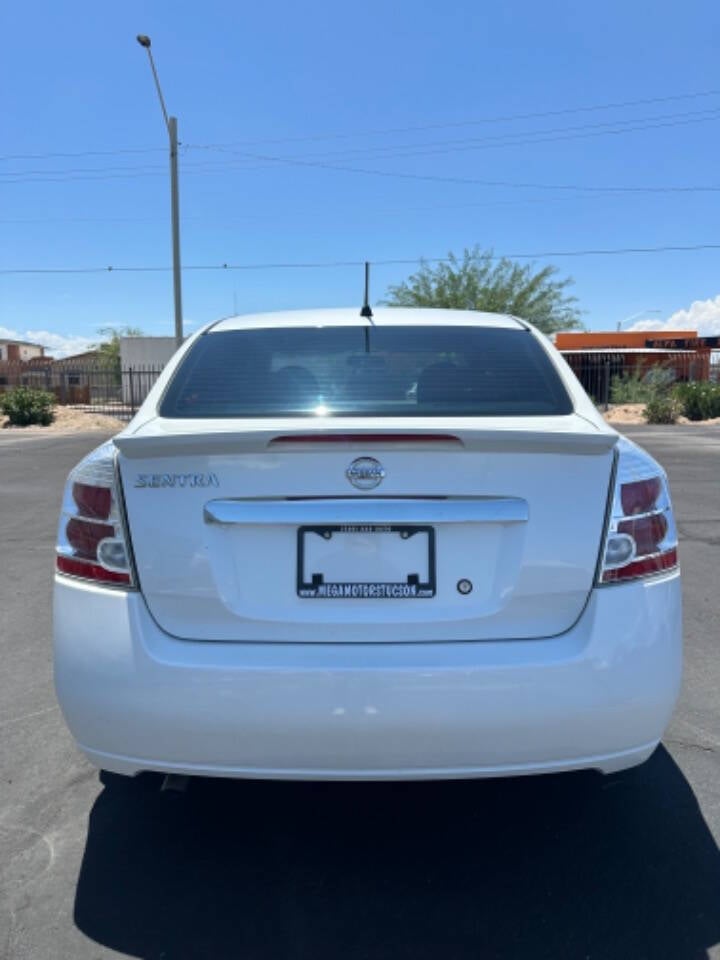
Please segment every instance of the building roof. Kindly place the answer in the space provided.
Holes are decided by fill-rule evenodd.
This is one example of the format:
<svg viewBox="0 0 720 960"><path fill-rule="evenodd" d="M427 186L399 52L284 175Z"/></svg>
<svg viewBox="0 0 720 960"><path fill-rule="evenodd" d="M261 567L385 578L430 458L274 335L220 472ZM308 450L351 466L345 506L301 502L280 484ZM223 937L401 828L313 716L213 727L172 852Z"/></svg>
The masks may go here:
<svg viewBox="0 0 720 960"><path fill-rule="evenodd" d="M614 354L626 355L669 354L673 355L680 354L695 354L697 351L684 349L641 347L622 347L620 348L610 347L605 348L559 349L563 356L570 355L603 355Z"/></svg>
<svg viewBox="0 0 720 960"><path fill-rule="evenodd" d="M698 337L697 330L631 330L627 331L607 330L605 331L576 331L558 332L554 338L555 345L559 350L581 348L620 348L643 347L649 342L660 340L664 343L676 340L692 340Z"/></svg>
<svg viewBox="0 0 720 960"><path fill-rule="evenodd" d="M45 350L45 347L43 345L33 342L16 339L8 338L4 338L0 337L0 345L7 345L30 346Z"/></svg>
<svg viewBox="0 0 720 960"><path fill-rule="evenodd" d="M59 358L54 358L54 364L61 364L72 363L80 361L85 361L93 359L97 359L100 355L100 350L90 350L77 354Z"/></svg>

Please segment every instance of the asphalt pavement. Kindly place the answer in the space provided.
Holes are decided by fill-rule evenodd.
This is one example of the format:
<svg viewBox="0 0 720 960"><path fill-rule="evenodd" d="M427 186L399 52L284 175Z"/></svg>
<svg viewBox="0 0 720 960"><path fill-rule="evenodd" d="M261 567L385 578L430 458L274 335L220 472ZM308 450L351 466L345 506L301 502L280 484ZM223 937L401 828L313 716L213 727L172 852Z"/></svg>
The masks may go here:
<svg viewBox="0 0 720 960"><path fill-rule="evenodd" d="M51 589L55 530L63 482L69 469L104 437L90 434L48 438L6 432L0 438L0 956L4 960L80 960L115 957L263 960L455 960L497 958L700 960L720 953L720 427L627 428L664 464L670 476L680 531L685 603L686 666L682 698L663 747L629 778L579 774L510 780L436 783L307 784L196 780L184 796L159 792L159 777L101 778L75 750L54 702L51 671Z"/></svg>

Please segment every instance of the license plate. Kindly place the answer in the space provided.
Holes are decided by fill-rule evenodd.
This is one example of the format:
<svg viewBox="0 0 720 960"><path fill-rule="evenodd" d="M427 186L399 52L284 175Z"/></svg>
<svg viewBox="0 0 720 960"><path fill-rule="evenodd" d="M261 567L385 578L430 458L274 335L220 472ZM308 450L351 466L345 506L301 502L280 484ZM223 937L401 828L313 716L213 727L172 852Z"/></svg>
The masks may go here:
<svg viewBox="0 0 720 960"><path fill-rule="evenodd" d="M297 593L299 597L318 599L420 599L434 597L436 589L435 558L435 532L432 526L402 525L326 525L300 527L297 536Z"/></svg>

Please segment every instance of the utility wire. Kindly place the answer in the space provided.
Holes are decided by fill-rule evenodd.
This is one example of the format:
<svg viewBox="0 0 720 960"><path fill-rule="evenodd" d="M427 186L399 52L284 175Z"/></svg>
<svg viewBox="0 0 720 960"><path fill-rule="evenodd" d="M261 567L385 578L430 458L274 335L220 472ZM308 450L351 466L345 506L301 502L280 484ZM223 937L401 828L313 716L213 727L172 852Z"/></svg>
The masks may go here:
<svg viewBox="0 0 720 960"><path fill-rule="evenodd" d="M453 176L447 176L383 170L372 168L334 164L318 161L291 160L281 157L263 154L247 154L252 157L298 166L409 180L500 187L515 189L527 189L599 193L644 193L648 194L669 193L720 192L720 185L672 185L650 186L607 185L555 184L536 182L522 182Z"/></svg>
<svg viewBox="0 0 720 960"><path fill-rule="evenodd" d="M317 134L304 136L268 139L241 140L228 143L207 144L205 148L229 147L268 143L274 144L308 142L322 140L335 140L416 132L438 129L449 129L470 126L546 118L556 116L623 108L707 97L720 95L720 90L712 90L661 97L647 98L542 111L455 121L341 133Z"/></svg>
<svg viewBox="0 0 720 960"><path fill-rule="evenodd" d="M357 155L398 156L424 155L426 148L442 147L449 149L441 152L454 152L457 148L472 149L490 146L501 146L539 142L547 140L568 140L591 135L608 135L652 129L656 127L684 125L715 120L720 117L720 108L678 113L662 114L625 120L606 121L602 123L511 132L488 137L435 140L426 142L364 147L345 150L281 155L291 159L322 159ZM245 155L243 151L230 150L219 145L190 144L185 144L186 151L205 150L240 156ZM396 151L410 151L404 154Z"/></svg>
<svg viewBox="0 0 720 960"><path fill-rule="evenodd" d="M78 158L96 156L111 156L153 153L158 152L167 153L167 146L163 147L140 147L118 148L106 150L93 150L13 154L0 155L0 161L29 160L35 160L61 158Z"/></svg>
<svg viewBox="0 0 720 960"><path fill-rule="evenodd" d="M445 129L536 119L616 109L697 99L720 95L720 88L710 90L589 105L481 118L359 131L316 134L297 137L247 139L221 143L192 145L197 149L215 149L246 145L292 143L348 139ZM123 155L166 152L167 147L129 147L100 150L32 152L0 155L0 161Z"/></svg>
<svg viewBox="0 0 720 960"><path fill-rule="evenodd" d="M659 128L691 125L720 119L720 110L695 112L681 119L684 115L675 114L646 118L649 122L622 121L508 134L486 138L467 138L451 141L433 141L422 144L405 144L358 150L293 155L281 154L265 159L265 155L230 150L216 146L186 145L186 149L206 149L249 160L261 158L260 168L285 163L313 162L337 156L360 155L370 159L388 159L461 152L482 149L579 139L596 136L614 135ZM0 172L0 184L58 182L84 180L135 179L139 177L165 175L165 165L126 165L119 167L78 167L74 168L17 170ZM258 165L203 161L197 163L183 162L183 173L221 173L231 170L246 170L257 169ZM428 147L439 147L439 149L423 149Z"/></svg>
<svg viewBox="0 0 720 960"><path fill-rule="evenodd" d="M606 248L595 248L575 250L558 250L529 252L512 252L490 256L491 260L514 259L541 259L555 257L611 256L637 254L651 254L669 252L692 252L702 250L720 250L720 242L708 243ZM227 263L215 264L183 265L183 271L246 271L261 270L346 268L364 266L367 261L362 260L332 261L280 262L237 264ZM0 269L0 275L75 274L137 273L164 273L172 270L169 266L110 266L89 267L31 268L12 268ZM381 259L369 261L372 266L408 266L426 263L444 263L453 261L451 257L415 257L404 258Z"/></svg>

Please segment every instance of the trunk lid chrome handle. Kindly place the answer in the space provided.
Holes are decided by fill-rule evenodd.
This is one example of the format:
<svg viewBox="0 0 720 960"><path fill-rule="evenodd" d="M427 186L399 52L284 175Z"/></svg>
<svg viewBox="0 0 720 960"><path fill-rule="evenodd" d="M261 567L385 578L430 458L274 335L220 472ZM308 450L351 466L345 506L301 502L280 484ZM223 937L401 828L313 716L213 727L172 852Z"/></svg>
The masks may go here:
<svg viewBox="0 0 720 960"><path fill-rule="evenodd" d="M525 499L508 497L463 499L339 498L297 500L219 499L210 501L204 505L204 521L208 524L231 525L260 525L271 524L304 525L319 523L347 524L420 523L495 523L504 524L528 522L530 509Z"/></svg>

